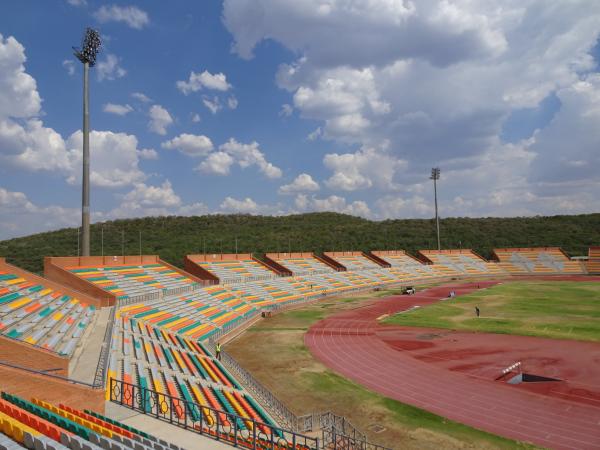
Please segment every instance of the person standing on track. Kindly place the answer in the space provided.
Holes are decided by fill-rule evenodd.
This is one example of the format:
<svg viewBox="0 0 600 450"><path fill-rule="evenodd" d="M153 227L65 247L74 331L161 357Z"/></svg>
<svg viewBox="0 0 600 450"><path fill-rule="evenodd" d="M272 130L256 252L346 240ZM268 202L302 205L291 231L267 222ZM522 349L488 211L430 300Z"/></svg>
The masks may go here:
<svg viewBox="0 0 600 450"><path fill-rule="evenodd" d="M475 312L477 317L479 318L480 316L480 310L477 305L476 307L475 305Z"/></svg>
<svg viewBox="0 0 600 450"><path fill-rule="evenodd" d="M221 345L222 344L218 343L216 345L216 356L217 360L221 361Z"/></svg>

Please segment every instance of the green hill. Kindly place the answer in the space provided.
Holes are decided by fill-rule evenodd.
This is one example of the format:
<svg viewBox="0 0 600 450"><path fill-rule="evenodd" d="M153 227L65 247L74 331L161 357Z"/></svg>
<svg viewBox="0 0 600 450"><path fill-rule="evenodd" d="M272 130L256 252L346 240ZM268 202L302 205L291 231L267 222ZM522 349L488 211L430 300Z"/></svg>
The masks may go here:
<svg viewBox="0 0 600 450"><path fill-rule="evenodd" d="M415 219L376 221L335 213L311 213L286 216L214 215L195 217L152 217L114 221L94 224L91 230L91 250L94 255L101 255L101 229L104 228L104 255L138 254L140 250L140 231L142 237L141 252L145 254L158 254L167 261L181 267L184 254L194 253L234 253L236 244L239 253L258 253L278 251L318 251L403 249L412 252L422 249L435 248L435 220ZM442 248L472 248L487 258L494 247L560 246L572 255L586 255L588 245L600 245L600 214L568 216L501 218L449 218L440 220ZM77 254L77 229L71 228L0 241L0 256L5 256L9 262L34 272L42 272L44 256L65 256Z"/></svg>

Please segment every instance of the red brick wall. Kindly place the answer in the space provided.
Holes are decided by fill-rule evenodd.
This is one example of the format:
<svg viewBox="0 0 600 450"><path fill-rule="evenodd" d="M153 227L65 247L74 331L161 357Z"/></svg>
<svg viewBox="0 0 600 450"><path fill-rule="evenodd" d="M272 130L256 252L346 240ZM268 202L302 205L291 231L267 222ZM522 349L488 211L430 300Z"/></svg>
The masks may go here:
<svg viewBox="0 0 600 450"><path fill-rule="evenodd" d="M51 371L52 374L68 377L68 373L69 359L52 352L24 343L8 338L0 336L0 361L25 367L37 370L60 369Z"/></svg>
<svg viewBox="0 0 600 450"><path fill-rule="evenodd" d="M89 302L97 307L110 306L116 304L116 296L105 291L89 282L78 277L63 268L71 264L62 264L68 260L72 259L75 266L79 258L75 257L69 258L62 258L46 257L44 260L44 276L49 279L83 293L90 299Z"/></svg>
<svg viewBox="0 0 600 450"><path fill-rule="evenodd" d="M66 381L0 365L0 390L5 391L29 400L33 397L38 398L56 404L63 403L69 406L79 409L91 409L100 413L104 413L105 397L104 389L94 389L84 386L71 383Z"/></svg>

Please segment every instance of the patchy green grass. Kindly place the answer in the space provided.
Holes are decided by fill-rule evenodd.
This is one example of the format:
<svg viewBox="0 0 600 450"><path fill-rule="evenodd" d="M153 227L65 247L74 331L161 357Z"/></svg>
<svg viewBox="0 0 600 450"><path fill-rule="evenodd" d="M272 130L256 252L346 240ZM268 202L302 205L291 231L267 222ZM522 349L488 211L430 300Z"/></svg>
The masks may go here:
<svg viewBox="0 0 600 450"><path fill-rule="evenodd" d="M427 327L546 337L552 338L600 341L600 283L588 282L511 282L486 289L404 313L397 314L385 319L384 323L409 326ZM475 317L475 306L480 307L481 317Z"/></svg>
<svg viewBox="0 0 600 450"><path fill-rule="evenodd" d="M420 450L425 449L530 449L535 447L500 437L444 418L426 411L382 396L333 372L316 360L304 344L304 336L307 329L317 321L339 311L355 308L359 302L364 302L372 297L352 297L305 306L301 309L278 314L271 318L260 321L224 349L298 415L308 414L317 411L331 411L345 417L368 436L373 442L396 449ZM377 434L369 430L374 424L386 428Z"/></svg>

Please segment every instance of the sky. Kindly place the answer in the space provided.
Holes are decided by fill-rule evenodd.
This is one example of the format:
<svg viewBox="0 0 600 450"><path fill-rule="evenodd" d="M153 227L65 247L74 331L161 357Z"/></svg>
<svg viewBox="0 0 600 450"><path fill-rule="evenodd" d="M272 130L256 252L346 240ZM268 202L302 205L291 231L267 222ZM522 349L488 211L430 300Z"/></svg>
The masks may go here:
<svg viewBox="0 0 600 450"><path fill-rule="evenodd" d="M100 31L103 45L90 77L92 221L144 216L236 213L278 215L317 211L336 211L374 219L433 217L433 186L429 177L432 166L442 169L438 187L441 217L528 216L600 212L600 2L593 0L229 0L185 1L5 0L0 5L0 240L81 223L82 65L73 55L87 25Z"/></svg>

